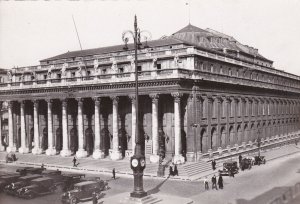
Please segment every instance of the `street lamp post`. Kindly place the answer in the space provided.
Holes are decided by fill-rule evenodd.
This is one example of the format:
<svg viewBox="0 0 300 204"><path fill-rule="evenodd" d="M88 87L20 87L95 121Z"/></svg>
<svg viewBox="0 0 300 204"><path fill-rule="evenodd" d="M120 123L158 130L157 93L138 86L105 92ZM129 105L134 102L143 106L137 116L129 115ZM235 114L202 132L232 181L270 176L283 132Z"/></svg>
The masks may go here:
<svg viewBox="0 0 300 204"><path fill-rule="evenodd" d="M260 136L261 132L260 128L259 130L258 128L257 136L257 140L258 154L259 158L260 156L260 152L261 140Z"/></svg>
<svg viewBox="0 0 300 204"><path fill-rule="evenodd" d="M130 193L130 196L136 198L141 198L147 196L147 193L144 191L143 186L143 172L146 166L145 156L142 153L142 138L140 137L139 130L139 113L138 106L139 108L138 87L138 62L137 51L141 44L140 42L140 38L142 33L147 33L147 31L140 31L137 25L137 18L135 14L134 25L134 32L130 31L131 30L123 32L122 38L125 43L125 49L128 49L127 44L129 40L129 36L133 38L134 42L135 58L135 102L136 114L135 141L136 144L135 147L134 155L131 157L130 161L131 169L133 170L134 180L134 188L133 192ZM150 36L151 36L149 32L148 34ZM147 41L147 36L146 39Z"/></svg>

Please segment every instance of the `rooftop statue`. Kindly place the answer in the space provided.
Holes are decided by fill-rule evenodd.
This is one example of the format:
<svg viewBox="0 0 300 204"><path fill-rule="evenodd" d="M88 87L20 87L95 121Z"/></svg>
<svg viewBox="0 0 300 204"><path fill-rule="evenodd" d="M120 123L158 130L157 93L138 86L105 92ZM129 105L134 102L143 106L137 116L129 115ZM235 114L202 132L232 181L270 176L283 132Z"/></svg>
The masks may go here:
<svg viewBox="0 0 300 204"><path fill-rule="evenodd" d="M113 62L111 68L111 72L112 74L117 73L117 64L116 60L113 60Z"/></svg>
<svg viewBox="0 0 300 204"><path fill-rule="evenodd" d="M98 67L99 65L98 59L95 59L94 62L94 70L95 74L97 74L99 70L98 68L100 67Z"/></svg>
<svg viewBox="0 0 300 204"><path fill-rule="evenodd" d="M68 63L64 63L61 70L61 74L64 78L66 75L66 70L68 66Z"/></svg>

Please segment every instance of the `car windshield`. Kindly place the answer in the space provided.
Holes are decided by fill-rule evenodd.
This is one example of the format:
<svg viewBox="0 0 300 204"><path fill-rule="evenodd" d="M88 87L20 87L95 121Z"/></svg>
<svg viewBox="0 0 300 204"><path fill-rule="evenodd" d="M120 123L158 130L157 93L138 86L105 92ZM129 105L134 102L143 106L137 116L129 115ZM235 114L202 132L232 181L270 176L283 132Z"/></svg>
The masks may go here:
<svg viewBox="0 0 300 204"><path fill-rule="evenodd" d="M80 186L74 186L74 190L80 190L81 189Z"/></svg>

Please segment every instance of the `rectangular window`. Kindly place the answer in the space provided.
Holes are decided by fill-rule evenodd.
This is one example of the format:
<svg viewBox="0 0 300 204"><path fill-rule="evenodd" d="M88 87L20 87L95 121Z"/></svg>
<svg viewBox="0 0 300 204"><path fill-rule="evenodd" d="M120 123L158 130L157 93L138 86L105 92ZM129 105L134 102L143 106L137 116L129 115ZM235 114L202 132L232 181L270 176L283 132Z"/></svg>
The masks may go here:
<svg viewBox="0 0 300 204"><path fill-rule="evenodd" d="M48 79L47 78L47 75L43 75L44 80Z"/></svg>
<svg viewBox="0 0 300 204"><path fill-rule="evenodd" d="M90 71L87 71L87 76L89 76L90 75Z"/></svg>
<svg viewBox="0 0 300 204"><path fill-rule="evenodd" d="M71 75L71 77L75 77L76 76L76 72L72 72Z"/></svg>
<svg viewBox="0 0 300 204"><path fill-rule="evenodd" d="M123 73L124 72L124 68L123 67L118 69L119 71L119 73Z"/></svg>
<svg viewBox="0 0 300 204"><path fill-rule="evenodd" d="M102 69L102 74L106 74L107 70L106 69Z"/></svg>
<svg viewBox="0 0 300 204"><path fill-rule="evenodd" d="M161 68L161 64L157 64L156 68L157 66L157 70L160 70Z"/></svg>
<svg viewBox="0 0 300 204"><path fill-rule="evenodd" d="M57 78L60 79L61 78L61 74L57 74Z"/></svg>
<svg viewBox="0 0 300 204"><path fill-rule="evenodd" d="M142 66L137 66L137 71L140 72L142 71Z"/></svg>

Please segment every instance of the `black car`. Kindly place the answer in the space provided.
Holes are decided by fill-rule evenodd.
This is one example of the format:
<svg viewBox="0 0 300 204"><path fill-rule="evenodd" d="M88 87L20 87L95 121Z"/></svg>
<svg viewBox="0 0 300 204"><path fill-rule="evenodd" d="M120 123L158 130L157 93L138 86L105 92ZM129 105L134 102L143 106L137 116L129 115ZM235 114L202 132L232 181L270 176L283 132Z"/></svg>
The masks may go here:
<svg viewBox="0 0 300 204"><path fill-rule="evenodd" d="M255 156L254 159L254 165L256 165L265 164L266 162L265 156Z"/></svg>
<svg viewBox="0 0 300 204"><path fill-rule="evenodd" d="M219 173L223 176L235 176L233 175L238 173L238 169L239 169L236 161L230 161L228 162L224 162L223 165L223 169L218 171L220 172Z"/></svg>
<svg viewBox="0 0 300 204"><path fill-rule="evenodd" d="M38 178L42 177L42 175L38 174L32 174L34 175L30 175L18 178L19 179L15 182L13 182L5 187L4 190L5 193L12 195L16 195L18 194L17 191L19 189L30 184L30 180L31 181Z"/></svg>
<svg viewBox="0 0 300 204"><path fill-rule="evenodd" d="M31 199L36 197L39 196L50 194L54 192L55 192L56 188L54 181L52 178L44 177L36 179L35 179L30 182L30 185L21 188L17 191L19 197L27 199Z"/></svg>
<svg viewBox="0 0 300 204"><path fill-rule="evenodd" d="M85 174L64 174L63 176L64 182L62 186L62 189L64 192L70 190L74 188L74 184L78 183L82 181L82 178L86 177L85 176Z"/></svg>
<svg viewBox="0 0 300 204"><path fill-rule="evenodd" d="M5 186L6 186L12 183L12 182L16 182L20 176L19 174L14 174L10 175L2 176L0 179L0 193L3 189L4 191Z"/></svg>
<svg viewBox="0 0 300 204"><path fill-rule="evenodd" d="M21 176L24 176L28 174L41 174L43 170L44 171L45 169L44 168L28 167L22 167L24 168L19 168L15 171L19 173L20 173Z"/></svg>
<svg viewBox="0 0 300 204"><path fill-rule="evenodd" d="M103 196L103 193L100 192L108 189L108 186L107 182L87 181L83 181L85 182L81 182L74 185L74 189L63 194L62 197L62 203L65 204L76 204L79 202L90 200L93 198L93 194L95 194L96 197L99 198Z"/></svg>
<svg viewBox="0 0 300 204"><path fill-rule="evenodd" d="M246 169L251 169L252 167L252 160L248 158L243 158L241 161L240 165L240 169L243 171Z"/></svg>

